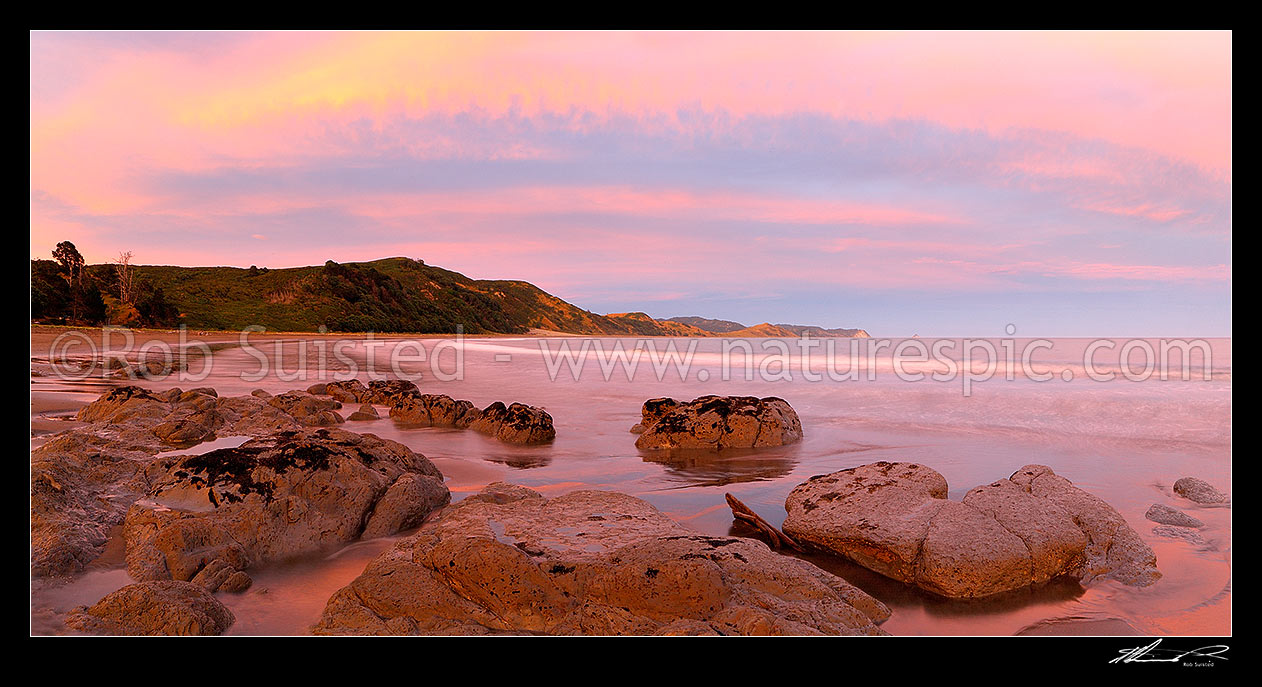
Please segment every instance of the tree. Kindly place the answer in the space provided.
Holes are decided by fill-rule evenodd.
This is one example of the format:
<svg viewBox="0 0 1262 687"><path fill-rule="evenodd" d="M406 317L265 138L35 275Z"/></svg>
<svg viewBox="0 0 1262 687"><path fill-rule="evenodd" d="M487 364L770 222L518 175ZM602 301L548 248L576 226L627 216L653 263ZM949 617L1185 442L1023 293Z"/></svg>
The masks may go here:
<svg viewBox="0 0 1262 687"><path fill-rule="evenodd" d="M134 269L131 264L131 260L133 256L132 252L128 251L124 253L121 251L115 264L115 269L117 274L120 294L119 299L125 304L135 304L134 275Z"/></svg>
<svg viewBox="0 0 1262 687"><path fill-rule="evenodd" d="M72 286L78 281L82 272L85 262L83 257L72 242L64 241L57 244L52 254L54 258L61 266Z"/></svg>
<svg viewBox="0 0 1262 687"><path fill-rule="evenodd" d="M82 290L82 275L85 261L73 243L68 241L59 242L52 253L54 258L60 265L71 292L72 318L78 319L79 303L78 293Z"/></svg>
<svg viewBox="0 0 1262 687"><path fill-rule="evenodd" d="M140 314L134 306L120 299L115 298L108 294L101 294L105 307L105 316L110 324L121 326L132 326L138 324L140 320Z"/></svg>

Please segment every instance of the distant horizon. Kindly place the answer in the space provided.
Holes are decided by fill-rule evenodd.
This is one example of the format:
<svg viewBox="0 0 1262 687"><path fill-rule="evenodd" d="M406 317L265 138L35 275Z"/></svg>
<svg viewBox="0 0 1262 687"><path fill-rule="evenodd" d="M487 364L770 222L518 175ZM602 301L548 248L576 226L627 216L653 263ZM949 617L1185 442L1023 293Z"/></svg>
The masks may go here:
<svg viewBox="0 0 1262 687"><path fill-rule="evenodd" d="M1095 332L1203 331L1232 336L1232 35L1230 31L704 32L301 32L31 31L30 36L30 255L44 260L58 241L71 240L90 263L105 263L126 250L141 264L297 267L405 254L474 278L523 280L590 312L694 313L705 318L905 332L964 331L1066 336Z"/></svg>

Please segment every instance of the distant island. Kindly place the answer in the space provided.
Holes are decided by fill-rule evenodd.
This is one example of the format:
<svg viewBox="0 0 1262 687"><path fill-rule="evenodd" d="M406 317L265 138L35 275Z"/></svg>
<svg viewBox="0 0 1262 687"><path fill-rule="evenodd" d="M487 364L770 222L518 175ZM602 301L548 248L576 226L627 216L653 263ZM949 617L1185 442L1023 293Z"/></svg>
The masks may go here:
<svg viewBox="0 0 1262 687"><path fill-rule="evenodd" d="M633 336L752 337L867 337L863 330L765 323L749 327L735 322L694 317L655 319L642 312L598 314L579 308L522 280L478 280L404 256L359 263L337 263L285 269L135 265L120 263L85 265L72 244L62 243L54 253L55 260L31 260L31 317L33 323L79 323L231 330L258 324L272 331L314 332L323 327L329 331L400 333L454 333L460 325L466 334L526 334L536 329L569 334Z"/></svg>

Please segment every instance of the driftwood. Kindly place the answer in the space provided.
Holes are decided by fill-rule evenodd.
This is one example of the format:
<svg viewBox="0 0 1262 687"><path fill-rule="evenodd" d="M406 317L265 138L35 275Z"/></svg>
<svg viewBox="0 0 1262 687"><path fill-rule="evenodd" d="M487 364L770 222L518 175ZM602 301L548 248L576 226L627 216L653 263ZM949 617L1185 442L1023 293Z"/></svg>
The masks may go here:
<svg viewBox="0 0 1262 687"><path fill-rule="evenodd" d="M803 551L802 547L789 537L758 515L754 511L730 494L726 492L725 497L735 519L748 523L766 535L770 541L773 548L778 549L783 545L797 551Z"/></svg>

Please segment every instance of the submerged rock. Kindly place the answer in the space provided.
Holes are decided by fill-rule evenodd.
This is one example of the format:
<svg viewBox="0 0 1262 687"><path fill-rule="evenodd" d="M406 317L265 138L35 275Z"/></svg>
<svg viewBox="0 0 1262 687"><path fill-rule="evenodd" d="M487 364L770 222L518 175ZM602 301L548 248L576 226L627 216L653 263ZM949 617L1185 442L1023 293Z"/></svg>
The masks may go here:
<svg viewBox="0 0 1262 687"><path fill-rule="evenodd" d="M378 537L414 525L450 498L439 471L426 459L398 443L335 429L309 429L248 441L240 446L179 458L127 512L124 527L128 573L140 580L172 579L189 581L206 572L208 585L226 582L233 574L259 562L284 558L355 540L367 531Z"/></svg>
<svg viewBox="0 0 1262 687"><path fill-rule="evenodd" d="M687 402L677 402L669 398L651 399L644 404L636 447L642 449L713 449L767 447L785 445L802 439L802 427L796 413L784 399L709 395Z"/></svg>
<svg viewBox="0 0 1262 687"><path fill-rule="evenodd" d="M1181 527L1198 528L1203 527L1203 522L1179 510L1160 504L1153 504L1144 515L1148 520L1162 524Z"/></svg>
<svg viewBox="0 0 1262 687"><path fill-rule="evenodd" d="M523 487L497 483L455 505L369 564L362 575L333 595L313 631L318 634L550 634L562 635L689 634L884 634L876 625L889 616L887 607L847 582L801 560L780 556L758 541L728 537L710 537L682 528L645 501L615 492L581 491L550 499Z"/></svg>
<svg viewBox="0 0 1262 687"><path fill-rule="evenodd" d="M236 621L233 613L202 586L192 582L168 581L143 582L128 585L104 597L94 605L78 607L68 615L65 621L69 627L91 634L124 635L220 635Z"/></svg>
<svg viewBox="0 0 1262 687"><path fill-rule="evenodd" d="M1225 504L1229 502L1228 496L1203 480L1193 477L1185 477L1176 481L1172 489L1178 495L1200 504Z"/></svg>
<svg viewBox="0 0 1262 687"><path fill-rule="evenodd" d="M1153 534L1165 538L1182 540L1202 551L1218 551L1218 545L1215 540L1207 539L1198 529L1169 525L1158 525L1152 528Z"/></svg>
<svg viewBox="0 0 1262 687"><path fill-rule="evenodd" d="M1027 465L1007 479L974 488L959 502L947 500L947 483L939 473L921 464L880 462L815 477L795 488L787 498L784 531L801 543L845 557L884 575L951 598L981 597L1043 583L1065 574L1087 582L1103 577L1143 587L1159 579L1155 554L1107 503L1073 485L1044 466Z"/></svg>

